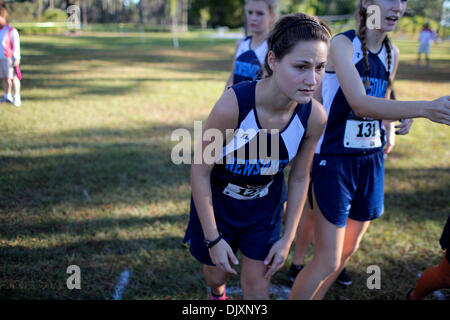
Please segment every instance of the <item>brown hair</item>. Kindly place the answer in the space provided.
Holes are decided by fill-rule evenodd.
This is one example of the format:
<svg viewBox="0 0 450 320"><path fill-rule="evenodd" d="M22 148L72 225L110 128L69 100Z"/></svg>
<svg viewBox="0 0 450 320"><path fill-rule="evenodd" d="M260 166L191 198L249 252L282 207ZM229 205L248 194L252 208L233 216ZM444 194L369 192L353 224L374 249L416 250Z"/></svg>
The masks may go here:
<svg viewBox="0 0 450 320"><path fill-rule="evenodd" d="M363 7L360 1L357 14L358 18L358 30L357 32L361 42L361 49L363 53L363 57L365 68L365 81L364 85L367 90L370 86L369 74L370 72L370 66L368 58L366 39L366 34L367 28L366 24L367 18L367 9ZM387 70L388 84L388 89L392 87L391 74L390 74L392 59L392 51L391 53L392 46L391 42L388 36L386 35L383 41L383 45L386 47L387 61L388 66Z"/></svg>
<svg viewBox="0 0 450 320"><path fill-rule="evenodd" d="M289 54L299 41L309 41L314 40L328 42L331 37L331 31L327 24L320 19L316 17L301 13L286 15L280 18L271 32L268 38L268 49L272 51L277 59L281 60L285 55ZM264 67L269 78L273 73L268 64L267 55L266 55Z"/></svg>

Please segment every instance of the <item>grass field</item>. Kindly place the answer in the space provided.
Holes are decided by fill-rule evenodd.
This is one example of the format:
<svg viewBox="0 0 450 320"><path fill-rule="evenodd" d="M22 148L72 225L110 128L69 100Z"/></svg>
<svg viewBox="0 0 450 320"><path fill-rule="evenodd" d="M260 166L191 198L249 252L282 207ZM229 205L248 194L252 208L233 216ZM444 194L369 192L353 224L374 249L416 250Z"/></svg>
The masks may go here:
<svg viewBox="0 0 450 320"><path fill-rule="evenodd" d="M23 73L22 108L0 104L0 299L111 299L122 271L130 270L130 280L123 292L123 299L206 299L207 293L200 266L181 243L188 218L190 194L188 165L175 166L170 159L171 148L177 143L169 139L175 128L193 128L193 121L205 119L223 89L231 64L234 47L234 40L212 40L198 33L181 35L179 50L173 49L171 35L164 33L132 34L93 33L75 37L57 36L22 36ZM347 289L334 286L327 295L327 299L402 299L407 289L414 285L418 273L439 261L442 254L438 242L446 218L450 210L450 129L422 119L416 121L410 134L400 137L386 165L386 199L384 216L373 223L348 267L355 284ZM398 99L435 99L450 92L450 43L436 45L432 51L433 66L430 70L414 70L416 42L398 41L402 56L396 87ZM67 290L67 267L74 264L81 267L81 290ZM371 265L381 266L381 290L368 290L366 268ZM274 285L286 285L291 256L285 266L273 279ZM238 277L233 277L231 284L238 285Z"/></svg>

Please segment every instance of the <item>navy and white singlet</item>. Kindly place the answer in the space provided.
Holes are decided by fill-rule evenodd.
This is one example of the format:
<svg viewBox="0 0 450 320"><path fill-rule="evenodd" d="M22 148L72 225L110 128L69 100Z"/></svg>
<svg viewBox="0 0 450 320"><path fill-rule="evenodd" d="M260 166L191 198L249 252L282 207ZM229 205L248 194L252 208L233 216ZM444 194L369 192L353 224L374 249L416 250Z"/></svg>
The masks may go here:
<svg viewBox="0 0 450 320"><path fill-rule="evenodd" d="M262 67L264 64L266 54L268 50L268 46L267 41L262 42L255 50L252 50L251 47L252 36L249 36L242 41L239 46L236 52L236 56L234 69L233 84L236 84L240 82L245 81L257 80L261 78L262 74Z"/></svg>
<svg viewBox="0 0 450 320"><path fill-rule="evenodd" d="M369 221L380 217L384 210L384 171L383 148L385 144L385 136L382 120L356 117L345 97L335 72L326 72L322 84L322 101L328 115L326 128L318 143L313 161L311 176L317 203L324 217L333 224L339 227L345 227L348 218L358 221ZM370 66L369 73L370 86L366 91L367 95L381 98L385 98L388 82L386 47L383 45L378 53L367 52ZM361 46L361 42L353 29L344 33L353 43L353 61L363 83L365 82L365 68ZM392 75L394 55L392 50L391 71Z"/></svg>
<svg viewBox="0 0 450 320"><path fill-rule="evenodd" d="M281 217L287 196L283 170L287 165L297 154L307 128L307 124L311 111L312 102L302 105L298 104L287 126L277 134L273 134L269 131L261 128L255 106L255 90L257 81L244 81L232 87L236 95L239 107L239 122L232 140L228 144L223 146L223 152L212 169L210 178L212 195L212 201L216 223L219 231L234 250L240 249L247 257L258 260L263 260L268 253L272 244L279 240L281 231ZM184 241L190 241L190 251L202 263L211 265L208 250L203 243L203 233L194 202L191 197L191 207L189 223ZM260 157L259 141L267 141L267 149L265 153L268 157ZM258 152L250 152L254 146L258 147ZM273 142L279 145L277 153Z"/></svg>
<svg viewBox="0 0 450 320"><path fill-rule="evenodd" d="M355 116L342 90L335 72L326 72L322 82L322 103L328 114L328 120L325 131L318 143L316 150L316 154L328 155L345 154L361 154L383 150L385 142L385 134L381 120L377 120L366 118L359 118ZM387 55L386 47L383 45L379 52L375 54L368 50L368 56L370 67L369 77L370 82L370 86L366 91L367 95L381 98L385 98L388 83L387 66ZM348 37L353 44L353 59L355 66L361 77L362 82L365 83L365 68L361 46L361 41L356 35L355 30L351 30L342 34ZM394 67L394 53L392 49L391 54L392 59L390 73L391 75Z"/></svg>

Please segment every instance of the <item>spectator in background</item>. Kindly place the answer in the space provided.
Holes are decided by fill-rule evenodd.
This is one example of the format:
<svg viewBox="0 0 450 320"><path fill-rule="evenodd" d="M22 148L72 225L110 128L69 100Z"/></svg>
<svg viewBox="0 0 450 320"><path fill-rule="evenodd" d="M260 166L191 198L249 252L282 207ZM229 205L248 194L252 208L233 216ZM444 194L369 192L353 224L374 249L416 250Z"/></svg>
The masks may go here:
<svg viewBox="0 0 450 320"><path fill-rule="evenodd" d="M420 43L418 51L418 56L416 68L420 68L421 54L425 54L426 66L428 68L430 67L429 52L432 44L434 40L437 36L436 32L432 29L431 30L430 25L428 21L423 27L419 35L419 43Z"/></svg>
<svg viewBox="0 0 450 320"><path fill-rule="evenodd" d="M19 68L20 62L20 38L17 30L9 25L7 21L8 15L6 8L0 8L0 41L2 49L0 52L0 70L4 92L4 96L0 101L11 103L17 106L21 106L20 89L20 82L18 76L20 76L20 72ZM13 80L14 82L14 97L11 95Z"/></svg>

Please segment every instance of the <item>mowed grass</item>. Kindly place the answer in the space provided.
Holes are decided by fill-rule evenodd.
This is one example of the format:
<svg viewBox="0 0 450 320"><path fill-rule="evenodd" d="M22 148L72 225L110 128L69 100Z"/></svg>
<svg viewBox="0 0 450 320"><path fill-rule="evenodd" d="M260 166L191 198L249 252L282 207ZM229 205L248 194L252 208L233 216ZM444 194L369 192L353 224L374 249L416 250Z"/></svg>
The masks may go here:
<svg viewBox="0 0 450 320"><path fill-rule="evenodd" d="M234 47L234 40L211 40L203 34L191 33L180 36L180 50L173 49L170 34L109 34L93 33L76 37L56 36L22 36L23 72L22 91L23 107L0 104L0 299L112 299L121 271L130 270L130 280L123 293L123 299L205 299L207 292L200 265L182 244L190 204L189 166L172 164L171 149L177 142L171 140L171 133L178 128L193 128L194 120L204 120L222 91L231 66ZM438 261L442 255L438 241L450 207L449 128L423 120L416 120L410 135L400 137L386 164L386 199L384 216L373 223L348 267L355 284L347 290L334 286L327 295L327 299L402 299L407 289L415 284L417 274ZM434 99L449 93L450 67L449 43L434 46L431 57L435 60L430 70L414 70L416 42L398 41L402 56L396 88L398 99ZM66 288L67 267L74 264L81 268L81 290L70 290ZM366 285L369 265L378 265L381 269L381 290L369 290ZM285 266L273 279L275 285L286 285L291 255ZM230 285L238 285L238 277L233 277Z"/></svg>

